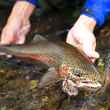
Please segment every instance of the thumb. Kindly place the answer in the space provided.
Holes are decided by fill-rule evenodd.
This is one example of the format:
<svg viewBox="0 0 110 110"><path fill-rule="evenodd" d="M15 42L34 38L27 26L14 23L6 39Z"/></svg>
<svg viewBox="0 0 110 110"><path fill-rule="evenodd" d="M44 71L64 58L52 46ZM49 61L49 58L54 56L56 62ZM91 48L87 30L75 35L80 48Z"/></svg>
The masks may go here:
<svg viewBox="0 0 110 110"><path fill-rule="evenodd" d="M94 51L90 52L89 51L88 57L91 58L96 58L96 59L100 57L98 56L100 56L98 52Z"/></svg>
<svg viewBox="0 0 110 110"><path fill-rule="evenodd" d="M98 57L99 59L99 55L100 56L98 52L94 51L93 51L89 53L88 57L90 60L90 62L91 60L93 64Z"/></svg>
<svg viewBox="0 0 110 110"><path fill-rule="evenodd" d="M28 25L24 26L18 33L17 31L17 37L16 44L23 44L25 42L26 36L30 29L30 25Z"/></svg>

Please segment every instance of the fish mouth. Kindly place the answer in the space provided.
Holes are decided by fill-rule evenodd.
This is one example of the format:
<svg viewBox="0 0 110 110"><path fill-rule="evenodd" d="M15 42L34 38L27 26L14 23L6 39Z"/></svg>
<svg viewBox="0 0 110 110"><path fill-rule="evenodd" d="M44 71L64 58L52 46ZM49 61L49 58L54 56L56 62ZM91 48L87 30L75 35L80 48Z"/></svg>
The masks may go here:
<svg viewBox="0 0 110 110"><path fill-rule="evenodd" d="M99 90L102 86L102 84L101 83L97 81L98 82L94 81L86 80L85 81L81 81L77 84L76 84L78 88L86 90L91 91L91 92Z"/></svg>
<svg viewBox="0 0 110 110"><path fill-rule="evenodd" d="M74 96L78 95L78 90L83 90L91 92L96 92L100 89L101 89L102 86L100 82L97 82L88 80L76 82L71 81L73 80L65 79L63 82L62 86L62 90L66 93L71 96L73 95Z"/></svg>

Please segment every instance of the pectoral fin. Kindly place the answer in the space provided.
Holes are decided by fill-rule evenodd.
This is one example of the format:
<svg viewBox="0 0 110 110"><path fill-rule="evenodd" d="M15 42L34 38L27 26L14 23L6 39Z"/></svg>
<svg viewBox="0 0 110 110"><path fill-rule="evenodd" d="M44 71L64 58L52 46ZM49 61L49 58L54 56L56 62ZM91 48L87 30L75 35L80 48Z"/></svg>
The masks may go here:
<svg viewBox="0 0 110 110"><path fill-rule="evenodd" d="M39 88L43 88L49 86L47 87L52 86L55 84L57 84L55 83L61 80L61 78L60 80L58 73L57 75L57 71L54 67L50 67L52 68L49 68L47 73L42 77L39 84Z"/></svg>
<svg viewBox="0 0 110 110"><path fill-rule="evenodd" d="M41 41L48 41L45 37L41 35L36 33L36 35L35 35L30 43L33 44L35 44Z"/></svg>

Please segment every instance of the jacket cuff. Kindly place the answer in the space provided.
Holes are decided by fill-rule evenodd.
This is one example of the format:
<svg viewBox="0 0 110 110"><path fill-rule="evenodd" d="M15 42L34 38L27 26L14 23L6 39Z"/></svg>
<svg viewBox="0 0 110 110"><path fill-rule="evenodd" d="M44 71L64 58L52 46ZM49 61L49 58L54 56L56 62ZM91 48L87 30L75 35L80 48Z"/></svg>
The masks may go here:
<svg viewBox="0 0 110 110"><path fill-rule="evenodd" d="M94 10L92 10L85 8L87 9L82 9L84 10L80 13L82 14L92 18L95 20L97 25L101 27L104 23L105 22L105 18L104 14L102 14Z"/></svg>
<svg viewBox="0 0 110 110"><path fill-rule="evenodd" d="M89 17L93 17L91 18L95 19L96 22L98 26L102 26L104 24L105 20L106 19L108 14L107 7L108 4L105 2L103 1L105 0L87 0L87 2L85 4L83 9L81 13Z"/></svg>
<svg viewBox="0 0 110 110"><path fill-rule="evenodd" d="M16 0L19 1L25 1L31 3L33 5L38 7L39 9L40 7L40 5L39 0Z"/></svg>

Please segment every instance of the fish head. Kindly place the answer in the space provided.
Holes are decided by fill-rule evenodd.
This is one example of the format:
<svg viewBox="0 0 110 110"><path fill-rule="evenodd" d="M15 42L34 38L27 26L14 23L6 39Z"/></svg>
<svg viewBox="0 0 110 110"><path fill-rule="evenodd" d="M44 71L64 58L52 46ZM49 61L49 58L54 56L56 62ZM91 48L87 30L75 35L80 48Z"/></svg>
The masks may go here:
<svg viewBox="0 0 110 110"><path fill-rule="evenodd" d="M84 71L84 69L76 67L76 68L68 64L63 64L60 69L59 74L60 72L60 76L64 78L62 85L63 91L69 94L70 96L70 94L74 95L75 94L76 96L77 92L78 94L77 89L83 90L81 89L92 92L99 90L102 86L102 85L99 81L98 79L100 79L95 76L97 76L96 74L98 73L95 73L95 70L93 76L91 72L91 74L89 73L85 73L88 71Z"/></svg>

